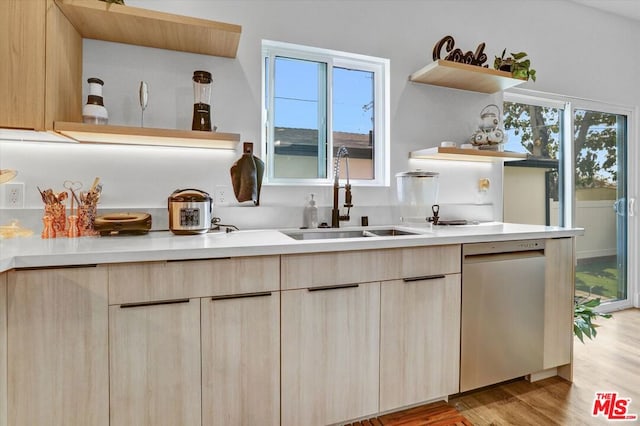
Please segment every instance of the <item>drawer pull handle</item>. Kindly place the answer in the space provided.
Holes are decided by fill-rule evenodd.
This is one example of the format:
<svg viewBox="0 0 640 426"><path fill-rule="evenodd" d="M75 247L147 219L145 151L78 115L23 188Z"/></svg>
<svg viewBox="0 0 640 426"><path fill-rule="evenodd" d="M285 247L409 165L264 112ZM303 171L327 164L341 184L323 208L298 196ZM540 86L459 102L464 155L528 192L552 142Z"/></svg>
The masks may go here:
<svg viewBox="0 0 640 426"><path fill-rule="evenodd" d="M221 257L217 258L205 258L185 259L172 259L166 260L166 263L183 262L189 262L206 261L227 260L231 259L229 258L231 257Z"/></svg>
<svg viewBox="0 0 640 426"><path fill-rule="evenodd" d="M359 284L347 284L345 285L321 286L318 287L308 288L308 291L312 292L315 291L321 291L332 290L350 288L355 288L359 287Z"/></svg>
<svg viewBox="0 0 640 426"><path fill-rule="evenodd" d="M119 308L129 308L142 307L159 305L163 305L183 303L189 303L190 299L175 299L173 300L159 301L149 302L131 303L121 304Z"/></svg>
<svg viewBox="0 0 640 426"><path fill-rule="evenodd" d="M254 293L240 294L233 295L229 295L215 296L211 297L211 301L224 300L232 299L247 298L259 297L270 296L272 295L272 292L258 292Z"/></svg>
<svg viewBox="0 0 640 426"><path fill-rule="evenodd" d="M430 280L441 279L445 278L445 275L441 274L437 274L439 275L431 275L414 277L404 278L403 277L403 281L406 283L417 281Z"/></svg>
<svg viewBox="0 0 640 426"><path fill-rule="evenodd" d="M97 264L79 264L77 265L66 265L56 266L34 267L18 267L14 269L17 271L23 271L53 269L69 269L90 268L97 267Z"/></svg>

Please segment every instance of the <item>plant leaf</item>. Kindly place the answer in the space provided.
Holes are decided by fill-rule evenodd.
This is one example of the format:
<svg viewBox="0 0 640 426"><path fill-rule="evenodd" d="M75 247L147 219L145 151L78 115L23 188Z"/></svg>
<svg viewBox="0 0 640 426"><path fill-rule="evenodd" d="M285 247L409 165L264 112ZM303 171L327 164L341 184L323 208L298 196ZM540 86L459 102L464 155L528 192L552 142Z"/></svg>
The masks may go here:
<svg viewBox="0 0 640 426"><path fill-rule="evenodd" d="M584 306L593 308L599 306L601 302L601 300L600 298L596 298L587 301L581 304Z"/></svg>
<svg viewBox="0 0 640 426"><path fill-rule="evenodd" d="M581 329L576 325L574 325L574 333L583 344L584 344L584 342Z"/></svg>
<svg viewBox="0 0 640 426"><path fill-rule="evenodd" d="M514 59L519 60L527 56L527 53L525 52L519 52L517 53L511 53Z"/></svg>

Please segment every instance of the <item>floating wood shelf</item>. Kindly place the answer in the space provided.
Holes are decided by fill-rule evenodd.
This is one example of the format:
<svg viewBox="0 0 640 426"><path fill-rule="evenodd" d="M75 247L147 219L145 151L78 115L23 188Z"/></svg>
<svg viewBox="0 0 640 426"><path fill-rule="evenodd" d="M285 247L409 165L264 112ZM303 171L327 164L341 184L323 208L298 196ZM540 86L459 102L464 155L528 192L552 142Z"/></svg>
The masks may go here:
<svg viewBox="0 0 640 426"><path fill-rule="evenodd" d="M83 38L87 38L157 48L217 56L235 58L241 34L241 26L202 19L177 15L128 6L119 5L96 0L55 0L57 5Z"/></svg>
<svg viewBox="0 0 640 426"><path fill-rule="evenodd" d="M58 133L83 143L117 144L134 145L146 145L219 149L235 149L240 139L240 135L228 133L149 128L89 124L68 122L54 122L54 130Z"/></svg>
<svg viewBox="0 0 640 426"><path fill-rule="evenodd" d="M483 150L453 148L435 147L410 152L409 158L418 159L429 159L450 160L463 161L486 162L519 161L527 159L528 155L523 153L491 151Z"/></svg>
<svg viewBox="0 0 640 426"><path fill-rule="evenodd" d="M492 94L526 82L524 80L512 78L510 73L487 68L444 60L437 60L409 76L409 81L439 86L471 91Z"/></svg>

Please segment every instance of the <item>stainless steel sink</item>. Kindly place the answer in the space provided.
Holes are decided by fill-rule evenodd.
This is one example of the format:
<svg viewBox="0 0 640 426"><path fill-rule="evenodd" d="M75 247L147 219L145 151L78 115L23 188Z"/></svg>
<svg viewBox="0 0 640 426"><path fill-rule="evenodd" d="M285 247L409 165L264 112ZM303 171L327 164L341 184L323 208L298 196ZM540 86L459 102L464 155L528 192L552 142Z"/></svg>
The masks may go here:
<svg viewBox="0 0 640 426"><path fill-rule="evenodd" d="M327 229L301 230L285 231L279 231L286 235L297 240L335 239L356 238L369 237L388 236L417 235L417 233L410 232L393 228L375 229L347 230L331 228Z"/></svg>
<svg viewBox="0 0 640 426"><path fill-rule="evenodd" d="M390 229L375 229L363 231L367 233L375 234L375 236L392 236L413 235L417 235L417 233L413 232L406 231L393 228L388 228Z"/></svg>

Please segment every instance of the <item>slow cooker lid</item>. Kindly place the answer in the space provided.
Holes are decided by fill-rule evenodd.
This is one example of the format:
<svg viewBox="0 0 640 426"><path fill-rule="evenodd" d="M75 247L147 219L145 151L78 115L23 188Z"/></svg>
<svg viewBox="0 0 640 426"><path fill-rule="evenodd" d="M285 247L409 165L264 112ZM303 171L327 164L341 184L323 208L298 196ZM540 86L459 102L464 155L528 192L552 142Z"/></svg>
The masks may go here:
<svg viewBox="0 0 640 426"><path fill-rule="evenodd" d="M183 202L209 202L212 200L210 196L207 192L196 189L178 189L172 193L170 197L170 201Z"/></svg>

